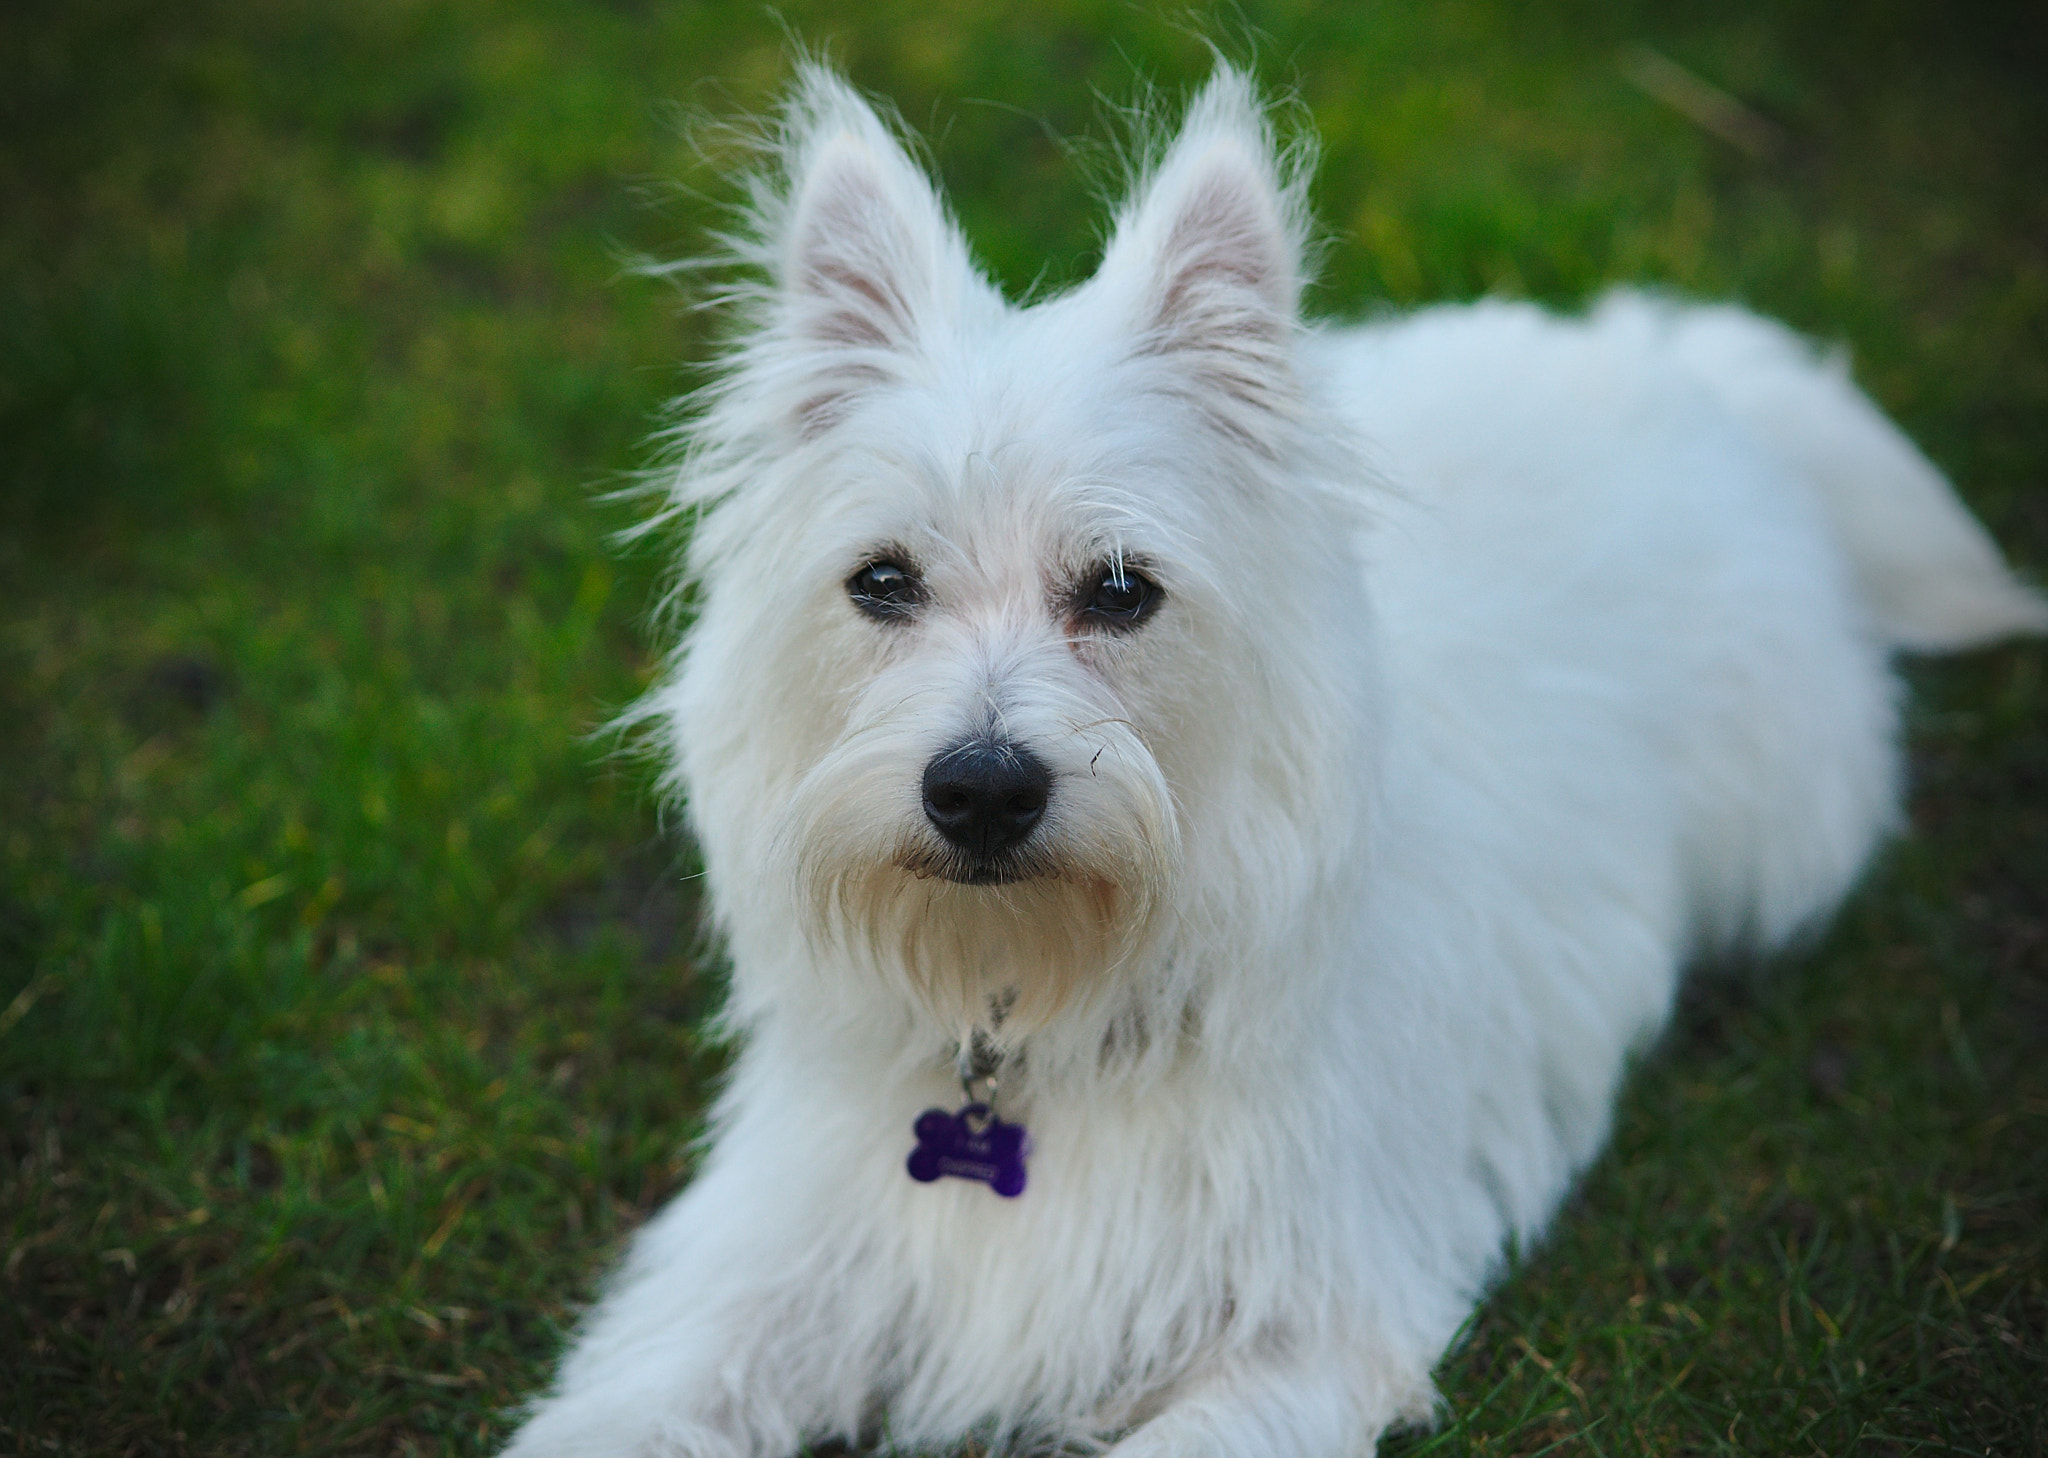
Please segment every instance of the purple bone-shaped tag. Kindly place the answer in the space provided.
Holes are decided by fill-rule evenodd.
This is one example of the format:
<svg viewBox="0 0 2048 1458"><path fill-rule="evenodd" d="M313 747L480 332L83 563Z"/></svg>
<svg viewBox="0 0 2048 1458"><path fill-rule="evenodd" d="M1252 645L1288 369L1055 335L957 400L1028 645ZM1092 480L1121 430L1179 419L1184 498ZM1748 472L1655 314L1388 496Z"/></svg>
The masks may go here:
<svg viewBox="0 0 2048 1458"><path fill-rule="evenodd" d="M953 1114L939 1107L926 1110L913 1125L918 1144L907 1159L908 1172L914 1180L930 1183L944 1175L986 1182L998 1195L1014 1198L1025 1189L1028 1142L1023 1126L999 1120L985 1104L970 1103Z"/></svg>

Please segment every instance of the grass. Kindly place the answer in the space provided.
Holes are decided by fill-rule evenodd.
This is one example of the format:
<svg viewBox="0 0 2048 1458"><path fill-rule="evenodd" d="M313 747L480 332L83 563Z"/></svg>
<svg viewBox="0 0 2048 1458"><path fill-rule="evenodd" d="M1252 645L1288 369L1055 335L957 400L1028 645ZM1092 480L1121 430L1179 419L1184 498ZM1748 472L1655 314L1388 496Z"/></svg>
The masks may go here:
<svg viewBox="0 0 2048 1458"><path fill-rule="evenodd" d="M699 1034L717 979L691 943L686 852L663 834L644 774L588 736L649 677L658 557L606 546L627 516L592 493L630 469L702 326L618 260L698 241L721 182L680 143L670 108L758 109L788 70L783 30L767 14L655 5L40 1L0 17L0 696L0 1453L477 1453L494 1447L623 1236L681 1182L720 1051ZM1387 1445L1396 1454L2048 1452L2048 653L2030 644L1915 670L1913 827L1815 951L1766 975L1705 981L1624 1098L1615 1140L1542 1247L1520 1260L1442 1370L1446 1423ZM1571 304L1620 279L1744 299L1855 349L1860 377L1954 475L2018 560L2048 565L2048 118L2042 25L2030 9L1597 3L1245 4L1221 28L1255 33L1266 74L1297 89L1327 142L1316 201L1334 236L1318 308L1503 293ZM1199 77L1207 54L1184 20L1102 0L929 4L783 11L924 130L970 236L1011 289L1085 272L1099 214L1060 139L1105 135L1101 101ZM1763 158L1724 143L1629 83L1621 58L1642 43L1746 101L1783 140Z"/></svg>

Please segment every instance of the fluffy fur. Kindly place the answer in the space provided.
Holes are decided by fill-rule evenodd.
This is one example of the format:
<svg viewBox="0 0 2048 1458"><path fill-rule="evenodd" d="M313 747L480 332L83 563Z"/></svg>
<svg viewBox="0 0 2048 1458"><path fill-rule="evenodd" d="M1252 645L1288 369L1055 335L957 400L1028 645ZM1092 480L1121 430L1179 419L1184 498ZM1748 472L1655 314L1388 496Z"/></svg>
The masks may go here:
<svg viewBox="0 0 2048 1458"><path fill-rule="evenodd" d="M522 1458L786 1455L825 1435L908 1446L1114 1444L1117 1455L1355 1455L1432 1405L1429 1374L1512 1240L1533 1240L1604 1137L1624 1062L1665 1022L1683 964L1705 951L1774 948L1829 913L1898 816L1896 648L1954 649L2048 623L1931 466L1853 387L1842 365L1749 313L1615 293L1579 320L1493 302L1345 329L1302 323L1303 167L1277 148L1246 79L1220 71L1119 212L1098 274L1069 293L1015 308L978 273L919 166L843 82L813 69L800 82L741 246L759 277L720 375L700 400L673 485L701 610L649 712L669 744L733 967L727 1023L741 1046L695 1183L645 1229L510 1451ZM920 798L927 764L973 736L1027 749L1051 774L1045 815L993 885L967 879ZM903 1171L917 1112L958 1101L955 1054L975 1031L1002 1053L1002 1112L1031 1131L1030 1187L1015 1201L963 1180L917 1185ZM914 571L924 595L893 619L860 611L847 584L877 559ZM1157 608L1132 627L1089 614L1090 581L1156 582Z"/></svg>

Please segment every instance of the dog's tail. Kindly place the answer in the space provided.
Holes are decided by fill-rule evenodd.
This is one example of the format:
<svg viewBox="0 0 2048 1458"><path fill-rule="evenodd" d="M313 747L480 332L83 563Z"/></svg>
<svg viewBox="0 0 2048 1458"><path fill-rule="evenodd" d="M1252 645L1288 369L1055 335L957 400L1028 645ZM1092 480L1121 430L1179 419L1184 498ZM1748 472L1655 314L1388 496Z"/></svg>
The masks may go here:
<svg viewBox="0 0 2048 1458"><path fill-rule="evenodd" d="M1896 647L1924 651L1956 650L2023 633L2048 631L2048 600L2013 577L1990 536L1961 503L1941 473L1855 385L1840 353L1824 354L1787 328L1733 306L1688 306L1622 293L1607 300L1602 309L1652 313L1681 360L1730 411L1809 481L1846 549L1859 586L1880 632Z"/></svg>

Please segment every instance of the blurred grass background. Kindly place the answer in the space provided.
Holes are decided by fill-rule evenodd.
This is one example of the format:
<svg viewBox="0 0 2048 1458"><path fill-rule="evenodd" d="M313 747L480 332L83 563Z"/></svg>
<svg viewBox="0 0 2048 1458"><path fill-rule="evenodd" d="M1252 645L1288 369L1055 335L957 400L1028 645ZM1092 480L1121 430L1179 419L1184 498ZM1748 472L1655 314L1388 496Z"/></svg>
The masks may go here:
<svg viewBox="0 0 2048 1458"><path fill-rule="evenodd" d="M675 114L760 110L789 71L786 31L821 45L923 132L979 253L1012 290L1084 274L1102 214L1063 139L1100 139L1141 76L1178 91L1206 72L1208 32L1299 93L1327 145L1316 200L1334 242L1314 306L1328 313L1501 292L1571 306L1614 280L1742 299L1855 350L1860 378L1950 471L2020 562L2048 565L2048 46L2036 7L1718 3L1259 3L1207 18L1100 0L744 7L656 3L31 0L0 15L0 1342L0 1453L480 1453L494 1448L626 1232L679 1184L718 1052L698 1032L717 980L695 953L685 851L663 834L644 772L587 736L648 681L659 558L606 545L630 516L593 492L631 470L704 325L619 260L698 247L722 180L689 156ZM1624 1102L1615 1146L1443 1367L1447 1424L1389 1447L1426 1453L2039 1453L2048 1447L2048 694L2039 644L1916 669L1914 826L1818 950L1773 977L1704 984ZM1738 99L1763 129L1738 146L1685 116L1641 46Z"/></svg>

